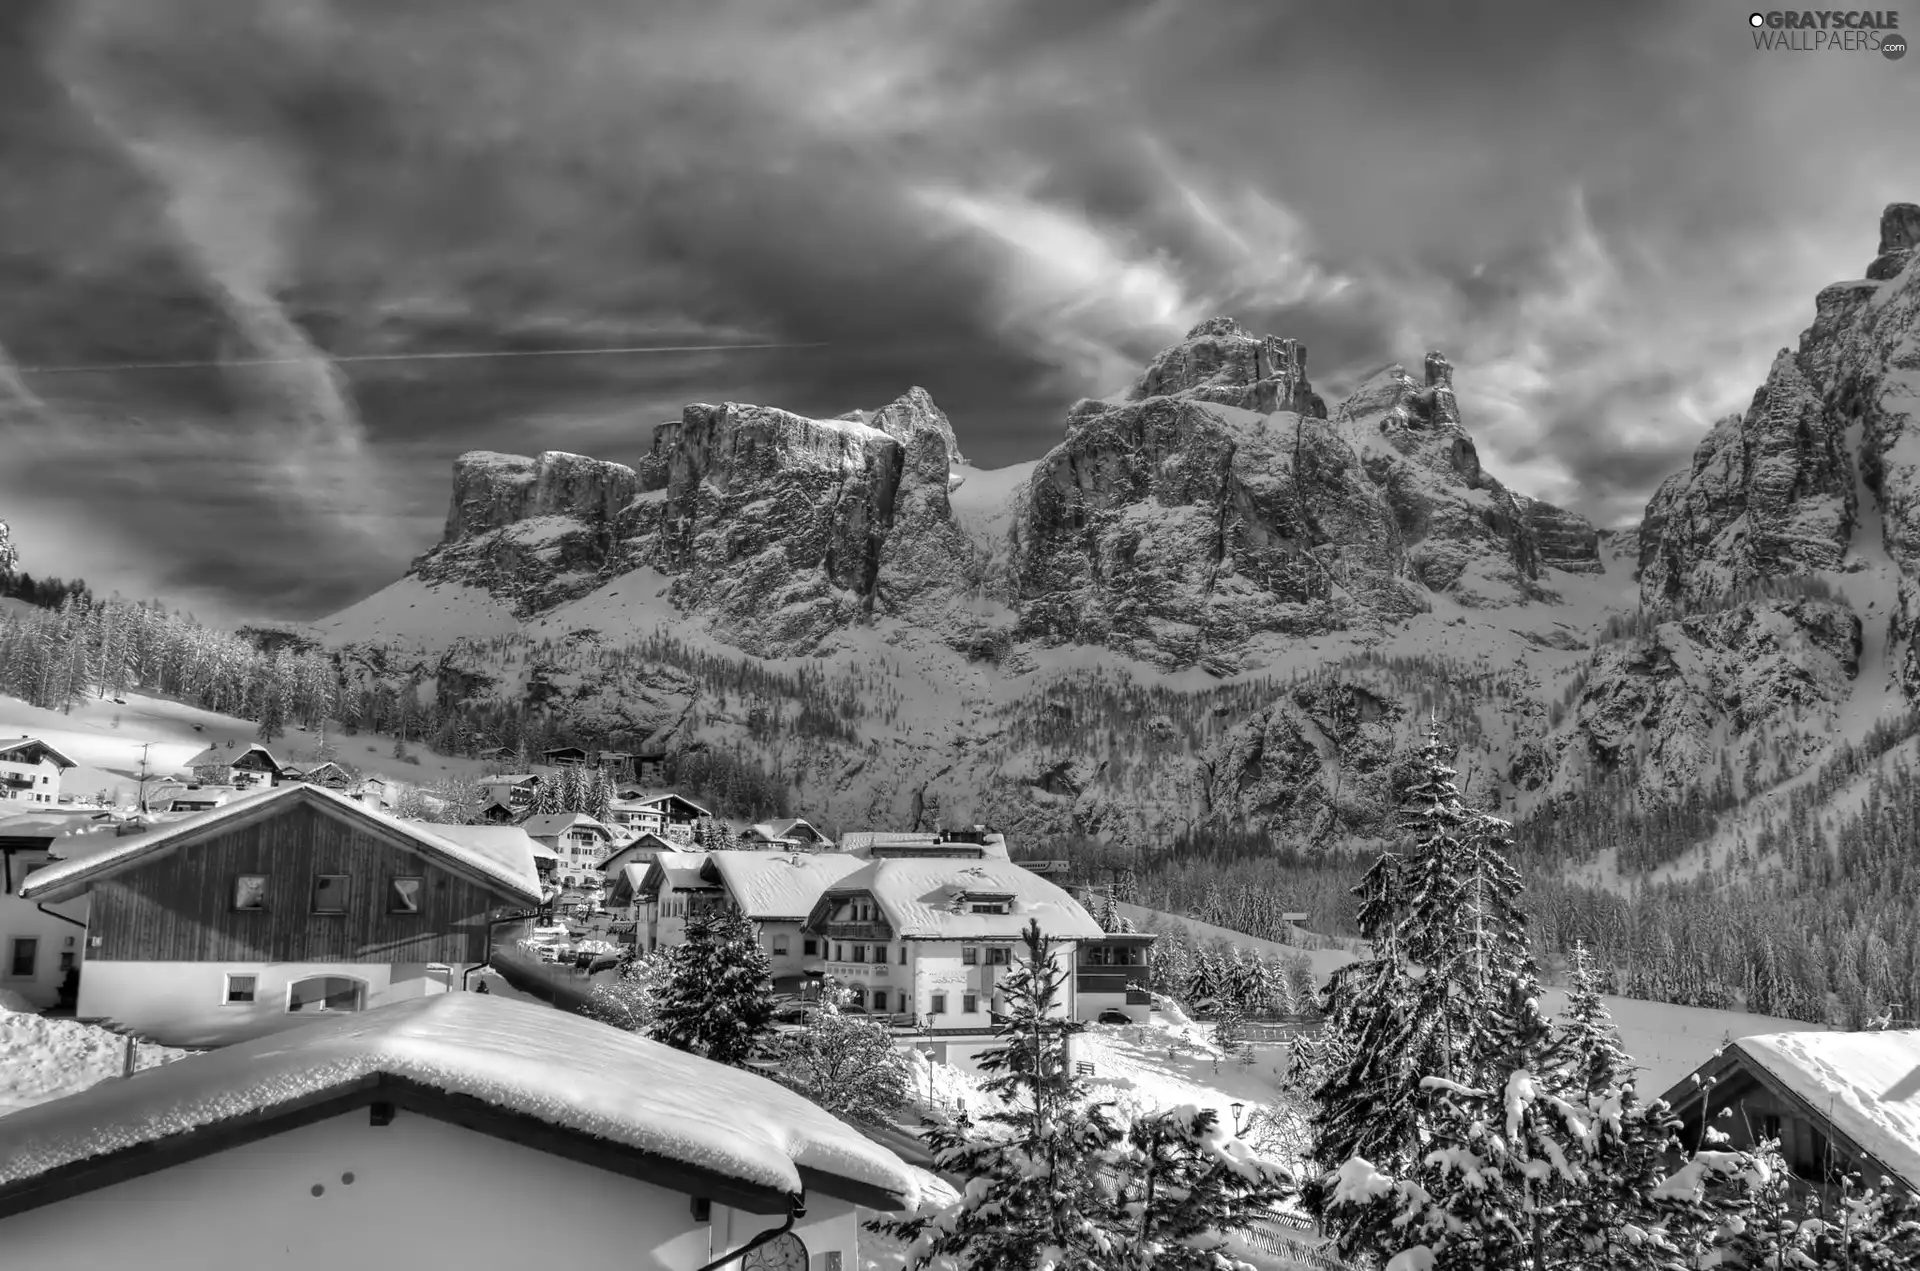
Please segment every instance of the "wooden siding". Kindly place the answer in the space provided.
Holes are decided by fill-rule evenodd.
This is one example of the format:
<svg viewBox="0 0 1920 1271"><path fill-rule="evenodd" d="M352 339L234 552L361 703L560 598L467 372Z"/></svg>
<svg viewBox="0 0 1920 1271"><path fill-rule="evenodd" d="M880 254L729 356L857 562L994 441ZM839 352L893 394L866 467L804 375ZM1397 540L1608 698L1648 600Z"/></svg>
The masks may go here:
<svg viewBox="0 0 1920 1271"><path fill-rule="evenodd" d="M486 917L514 902L372 834L308 807L295 807L195 843L93 885L88 934L102 942L86 951L86 960L263 962L474 963L486 957ZM347 913L323 915L309 913L315 874L350 874L352 881ZM393 876L423 877L425 893L419 914L387 914L388 879ZM242 873L267 876L267 911L232 912L233 880Z"/></svg>

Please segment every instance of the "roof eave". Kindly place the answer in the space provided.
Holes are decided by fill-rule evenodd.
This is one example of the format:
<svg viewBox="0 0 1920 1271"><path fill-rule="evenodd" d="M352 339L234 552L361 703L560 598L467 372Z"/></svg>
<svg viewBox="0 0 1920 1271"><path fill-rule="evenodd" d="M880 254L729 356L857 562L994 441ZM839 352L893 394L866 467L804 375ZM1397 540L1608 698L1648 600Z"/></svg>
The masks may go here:
<svg viewBox="0 0 1920 1271"><path fill-rule="evenodd" d="M132 1145L61 1166L29 1179L0 1186L0 1219L97 1190L380 1103L602 1169L683 1194L700 1195L752 1214L786 1213L793 1198L775 1188L760 1186L690 1163L564 1127L466 1095L449 1093L404 1076L378 1072L350 1078L273 1107L253 1110L156 1141ZM894 1195L885 1189L796 1166L804 1185L844 1199L847 1192L883 1199Z"/></svg>

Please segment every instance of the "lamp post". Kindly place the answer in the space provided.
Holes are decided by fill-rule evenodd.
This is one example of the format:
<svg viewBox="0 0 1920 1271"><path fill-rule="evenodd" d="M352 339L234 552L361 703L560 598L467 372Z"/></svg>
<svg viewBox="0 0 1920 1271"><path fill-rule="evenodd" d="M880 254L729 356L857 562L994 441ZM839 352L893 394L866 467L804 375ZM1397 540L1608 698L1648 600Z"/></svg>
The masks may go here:
<svg viewBox="0 0 1920 1271"><path fill-rule="evenodd" d="M1241 1134L1241 1117L1245 1105L1240 1102L1235 1102L1230 1105L1233 1117L1234 1133L1236 1138Z"/></svg>

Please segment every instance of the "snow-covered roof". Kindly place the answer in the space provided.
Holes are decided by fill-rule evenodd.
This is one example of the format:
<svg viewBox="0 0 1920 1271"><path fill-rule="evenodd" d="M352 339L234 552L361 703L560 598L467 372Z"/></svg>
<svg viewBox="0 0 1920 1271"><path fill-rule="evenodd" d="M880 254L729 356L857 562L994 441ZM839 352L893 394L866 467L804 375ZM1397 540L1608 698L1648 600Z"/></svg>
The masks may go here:
<svg viewBox="0 0 1920 1271"><path fill-rule="evenodd" d="M32 736L24 736L0 742L0 758L13 762L39 762L26 760L19 752L39 751L55 762L56 766L64 769L78 767L77 762L48 742Z"/></svg>
<svg viewBox="0 0 1920 1271"><path fill-rule="evenodd" d="M414 825L424 825L429 832L467 848L524 875L532 873L532 861L539 858L557 858L553 850L535 841L519 826L445 824L422 822L407 822Z"/></svg>
<svg viewBox="0 0 1920 1271"><path fill-rule="evenodd" d="M405 843L425 856L494 887L500 895L526 904L538 904L541 890L529 855L523 865L517 857L510 863L440 834L442 827L402 821L319 785L293 784L261 789L143 835L126 838L112 849L70 859L36 872L20 889L21 898L57 901L82 893L95 882L131 869L157 856L263 817L303 806Z"/></svg>
<svg viewBox="0 0 1920 1271"><path fill-rule="evenodd" d="M639 868L643 869L654 854L677 853L681 850L680 845L652 831L646 831L625 843L607 857L599 866L605 873L611 873L627 865L636 863L636 859L642 853L649 854L646 860L637 862Z"/></svg>
<svg viewBox="0 0 1920 1271"><path fill-rule="evenodd" d="M677 802L685 805L699 815L712 816L711 810L695 801L677 793L667 792L624 800L625 806L635 809L669 803Z"/></svg>
<svg viewBox="0 0 1920 1271"><path fill-rule="evenodd" d="M638 865L629 866L628 870L640 870L638 877L628 874L637 890L663 886L675 891L713 889L719 885L705 881L702 875L708 852L703 851L689 852L662 852L643 867Z"/></svg>
<svg viewBox="0 0 1920 1271"><path fill-rule="evenodd" d="M1105 933L1084 908L1060 887L1007 861L992 859L911 858L870 860L835 883L814 911L814 922L822 922L834 897L865 893L872 896L897 937L929 939L1015 938L1035 919L1046 936L1062 939L1098 938ZM972 912L967 896L1011 898L1005 914Z"/></svg>
<svg viewBox="0 0 1920 1271"><path fill-rule="evenodd" d="M1802 1032L1769 1034L1739 1038L1732 1045L1832 1122L1833 1127L1916 1190L1920 1190L1920 1029L1863 1032Z"/></svg>
<svg viewBox="0 0 1920 1271"><path fill-rule="evenodd" d="M230 767L239 763L249 755L256 753L264 757L274 770L281 772L284 768L268 748L259 743L252 743L237 749L230 749L220 746L211 746L189 759L183 767L220 766Z"/></svg>
<svg viewBox="0 0 1920 1271"><path fill-rule="evenodd" d="M779 840L788 838L797 827L803 826L824 841L827 837L803 818L787 818L757 823L747 827L751 833L768 840Z"/></svg>
<svg viewBox="0 0 1920 1271"><path fill-rule="evenodd" d="M718 877L733 901L746 917L758 920L802 920L808 917L826 889L864 865L863 860L840 853L784 853L760 851L720 850L707 854L707 869Z"/></svg>
<svg viewBox="0 0 1920 1271"><path fill-rule="evenodd" d="M502 785L518 785L541 782L542 778L537 774L502 774L481 777L477 784L485 786Z"/></svg>
<svg viewBox="0 0 1920 1271"><path fill-rule="evenodd" d="M613 837L611 829L596 819L581 813L555 813L531 816L518 827L526 833L537 837L556 836L577 826L582 825L598 830L609 838Z"/></svg>
<svg viewBox="0 0 1920 1271"><path fill-rule="evenodd" d="M896 1155L770 1079L694 1056L572 1013L490 994L455 993L431 996L317 1022L187 1058L10 1114L0 1149L0 1212L31 1206L37 1181L56 1170L67 1176L134 1152L164 1165L171 1147L190 1154L195 1145L249 1120L270 1134L275 1120L338 1098L342 1112L380 1100L429 1116L453 1106L447 1096L475 1102L508 1125L530 1119L560 1133L548 1150L578 1149L582 1159L698 1195L714 1182L761 1212L779 1212L791 1196L817 1191L872 1208L899 1209L916 1200L917 1179ZM96 1187L118 1180L104 1167Z"/></svg>

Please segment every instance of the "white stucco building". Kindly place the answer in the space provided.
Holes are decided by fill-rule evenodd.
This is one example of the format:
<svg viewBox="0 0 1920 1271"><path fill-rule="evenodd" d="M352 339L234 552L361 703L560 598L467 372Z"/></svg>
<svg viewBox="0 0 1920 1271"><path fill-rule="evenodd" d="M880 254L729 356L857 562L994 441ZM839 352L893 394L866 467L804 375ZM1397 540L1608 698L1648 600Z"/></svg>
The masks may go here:
<svg viewBox="0 0 1920 1271"><path fill-rule="evenodd" d="M8 1115L0 1152L0 1246L9 1264L44 1271L137 1267L144 1271L333 1271L407 1266L512 1271L562 1262L647 1271L691 1271L768 1235L769 1266L856 1271L861 1212L902 1210L917 1197L918 1178L898 1157L775 1082L679 1052L577 1015L490 995L464 994L400 1004L187 1058Z"/></svg>
<svg viewBox="0 0 1920 1271"><path fill-rule="evenodd" d="M62 775L78 764L49 743L30 736L0 740L0 800L5 800L4 811L14 811L13 804L44 806L60 804Z"/></svg>

